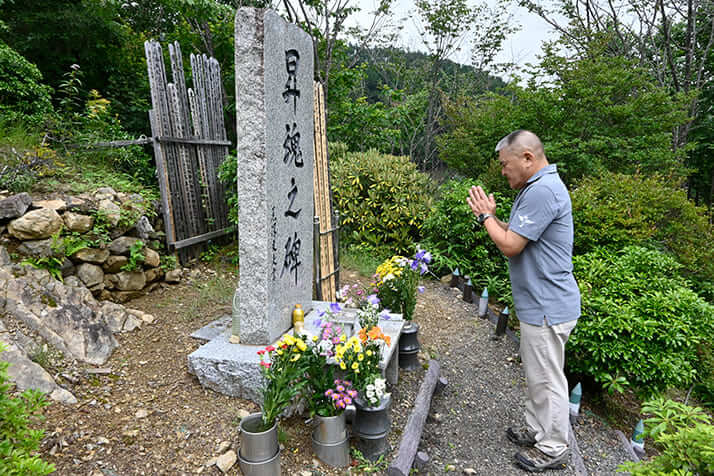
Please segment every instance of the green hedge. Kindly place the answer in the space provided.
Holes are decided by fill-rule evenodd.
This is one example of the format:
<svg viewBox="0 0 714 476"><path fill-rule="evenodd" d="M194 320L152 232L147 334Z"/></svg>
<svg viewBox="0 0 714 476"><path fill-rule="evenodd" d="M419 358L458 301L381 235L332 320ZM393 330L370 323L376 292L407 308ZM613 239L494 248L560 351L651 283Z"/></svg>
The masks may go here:
<svg viewBox="0 0 714 476"><path fill-rule="evenodd" d="M664 177L657 176L647 177L609 173L596 177L589 177L581 181L572 193L575 233L574 254L584 254L598 247L604 247L617 250L629 245L647 245L672 253L683 266L684 275L691 278L695 289L711 301L714 297L714 246L714 234L707 218L705 209L697 206L687 199L685 191L668 183Z"/></svg>
<svg viewBox="0 0 714 476"><path fill-rule="evenodd" d="M431 183L428 176L418 171L408 157L387 155L371 150L366 152L334 154L331 158L331 182L335 205L341 216L341 237L348 243L376 249L388 247L398 253L408 253L414 249L414 243L420 238L423 222L431 206Z"/></svg>
<svg viewBox="0 0 714 476"><path fill-rule="evenodd" d="M510 302L510 287L507 260L489 237L485 228L479 225L466 201L470 187L484 184L474 179L455 179L447 182L439 188L439 198L425 222L422 247L430 251L433 257L432 270L441 276L459 267L460 272L473 278L474 288L479 291L488 284L490 295L506 303ZM512 204L511 200L496 192L494 195L498 206L497 215L502 221L507 221Z"/></svg>
<svg viewBox="0 0 714 476"><path fill-rule="evenodd" d="M0 40L0 122L26 122L32 124L38 124L44 115L52 111L52 107L50 99L51 88L42 84L42 76L37 67Z"/></svg>
<svg viewBox="0 0 714 476"><path fill-rule="evenodd" d="M679 276L681 266L670 256L661 252L636 246L629 246L618 252L601 249L574 258L574 270L582 294L582 315L569 341L567 365L570 372L589 375L606 387L611 386L616 389L627 385L647 395L671 387L683 388L706 377L711 371L700 363L699 349L707 344L714 331L714 307L687 287L688 282Z"/></svg>

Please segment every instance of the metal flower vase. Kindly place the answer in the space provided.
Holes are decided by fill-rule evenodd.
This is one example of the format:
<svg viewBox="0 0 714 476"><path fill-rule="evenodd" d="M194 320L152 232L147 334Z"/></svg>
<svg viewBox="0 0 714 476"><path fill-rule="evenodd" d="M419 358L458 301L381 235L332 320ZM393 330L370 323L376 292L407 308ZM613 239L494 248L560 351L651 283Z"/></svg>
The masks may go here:
<svg viewBox="0 0 714 476"><path fill-rule="evenodd" d="M407 321L402 330L399 341L399 367L405 370L410 371L418 369L420 365L418 358L418 353L420 349L418 338L419 325L411 321Z"/></svg>
<svg viewBox="0 0 714 476"><path fill-rule="evenodd" d="M381 456L385 454L389 451L389 444L387 436L391 427L391 421L389 413L391 405L391 395L381 401L379 405L373 406L368 406L367 402L363 401L359 398L355 399L355 416L352 425L352 430L357 439L357 447L363 455L363 456L372 461L376 461Z"/></svg>
<svg viewBox="0 0 714 476"><path fill-rule="evenodd" d="M313 421L314 427L312 434L312 446L314 454L323 462L328 465L334 467L346 467L350 465L349 445L345 414L343 411L339 415L326 417L316 415Z"/></svg>
<svg viewBox="0 0 714 476"><path fill-rule="evenodd" d="M245 476L280 476L281 472L279 454L277 422L268 430L263 430L262 413L253 413L242 419L239 426L240 438L240 449L238 455L240 468Z"/></svg>

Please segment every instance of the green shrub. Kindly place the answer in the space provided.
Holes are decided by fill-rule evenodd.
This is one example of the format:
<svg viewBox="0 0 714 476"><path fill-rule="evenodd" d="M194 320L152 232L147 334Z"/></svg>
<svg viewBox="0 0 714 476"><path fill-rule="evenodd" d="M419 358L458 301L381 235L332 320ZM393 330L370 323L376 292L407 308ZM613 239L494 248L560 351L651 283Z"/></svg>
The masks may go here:
<svg viewBox="0 0 714 476"><path fill-rule="evenodd" d="M504 302L509 302L510 288L507 260L489 237L485 228L479 225L466 201L470 187L482 184L474 179L454 179L441 186L438 194L439 198L424 224L423 247L431 252L433 257L432 270L439 275L444 275L458 267L462 275L469 275L479 293L481 288L488 285L490 294ZM497 215L502 221L507 221L512 204L511 200L496 192L494 195L498 206Z"/></svg>
<svg viewBox="0 0 714 476"><path fill-rule="evenodd" d="M144 243L140 240L137 240L130 246L129 251L129 255L128 262L121 267L121 270L129 272L140 271L142 268L142 264L145 260L145 255L143 251L144 247Z"/></svg>
<svg viewBox="0 0 714 476"><path fill-rule="evenodd" d="M43 437L43 430L31 430L31 425L40 418L39 410L47 404L42 394L35 390L28 390L16 396L11 395L12 386L8 381L7 369L10 363L0 360L0 474L7 475L39 476L49 474L55 470L54 466L43 461L37 456L33 455L37 450ZM0 353L6 349L0 343Z"/></svg>
<svg viewBox="0 0 714 476"><path fill-rule="evenodd" d="M10 122L23 122L36 125L40 123L45 115L53 111L50 99L51 87L41 84L42 76L38 68L6 44L0 40L0 120Z"/></svg>
<svg viewBox="0 0 714 476"><path fill-rule="evenodd" d="M219 167L218 172L218 177L225 186L226 200L228 207L228 221L234 225L238 226L238 205L237 182L237 158L235 154L228 154Z"/></svg>
<svg viewBox="0 0 714 476"><path fill-rule="evenodd" d="M696 206L687 199L685 191L668 184L663 177L655 176L646 178L641 176L606 173L598 177L589 177L580 182L572 194L575 235L574 254L584 254L598 247L606 247L619 250L628 245L649 245L672 253L683 266L684 275L694 278L692 287L711 301L714 297L711 291L714 278L714 234L707 218L705 209Z"/></svg>
<svg viewBox="0 0 714 476"><path fill-rule="evenodd" d="M699 367L698 348L714 333L714 307L687 287L687 282L679 276L680 265L670 256L661 252L630 245L617 253L602 248L574 259L574 268L582 296L582 315L569 341L567 364L571 372L589 375L602 384L614 383L628 385L646 395L671 387L683 387L690 385L704 370Z"/></svg>
<svg viewBox="0 0 714 476"><path fill-rule="evenodd" d="M339 210L341 219L341 235L347 243L361 244L377 248L388 246L399 253L408 253L414 249L414 243L420 237L423 221L430 207L430 181L428 176L418 171L408 157L385 155L371 150L363 153L348 153L332 159L331 168L331 182L335 207Z"/></svg>
<svg viewBox="0 0 714 476"><path fill-rule="evenodd" d="M652 437L659 452L654 458L635 463L629 462L618 467L619 472L629 472L634 476L641 476L714 474L714 426L710 425L711 418L700 409L661 398L644 403L642 413L652 416L645 420L646 435Z"/></svg>

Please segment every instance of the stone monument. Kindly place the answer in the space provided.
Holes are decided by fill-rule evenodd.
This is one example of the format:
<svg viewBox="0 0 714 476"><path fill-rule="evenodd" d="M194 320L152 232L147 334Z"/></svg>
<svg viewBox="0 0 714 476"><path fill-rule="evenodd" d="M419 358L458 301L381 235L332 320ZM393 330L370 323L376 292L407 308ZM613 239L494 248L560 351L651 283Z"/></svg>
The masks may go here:
<svg viewBox="0 0 714 476"><path fill-rule="evenodd" d="M314 152L313 97L313 49L311 37L294 24L289 24L273 11L253 8L242 8L237 11L235 22L235 41L238 184L240 277L233 311L233 336L239 336L242 344L269 345L291 327L291 313L296 303L308 312L312 306L313 252L313 167Z"/></svg>
<svg viewBox="0 0 714 476"><path fill-rule="evenodd" d="M313 252L313 168L314 152L313 97L313 49L311 37L294 24L289 24L273 11L246 7L238 9L235 20L236 90L240 278L233 302L232 331L213 334L221 326L217 324L207 332L216 336L188 357L190 371L197 376L202 385L228 395L258 400L261 378L256 350L274 342L291 327L291 314L295 304L301 304L306 313L312 308Z"/></svg>

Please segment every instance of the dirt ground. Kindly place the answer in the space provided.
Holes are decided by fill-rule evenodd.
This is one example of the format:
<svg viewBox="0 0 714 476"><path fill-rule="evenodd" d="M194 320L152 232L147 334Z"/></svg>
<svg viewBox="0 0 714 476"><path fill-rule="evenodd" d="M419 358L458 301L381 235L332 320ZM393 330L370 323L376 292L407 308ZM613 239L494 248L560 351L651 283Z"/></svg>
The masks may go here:
<svg viewBox="0 0 714 476"><path fill-rule="evenodd" d="M84 475L93 476L223 474L211 461L230 448L238 452L237 425L241 414L260 410L253 402L225 396L201 387L196 378L187 372L187 356L203 343L188 336L195 330L229 312L236 276L224 267L201 265L190 272L191 277L180 284L165 287L126 305L155 315L156 321L130 333L117 335L120 345L99 373L90 366L52 369L60 382L76 395L80 404L72 406L53 404L46 409L45 434L41 455L56 466L58 475ZM456 291L435 280L426 282L426 291L419 297L414 319L421 327L419 337L422 344L421 360L447 358L453 350L454 336L461 335L476 324L476 306L464 303ZM281 459L283 474L304 476L381 473L387 465L372 465L354 459L352 468L336 470L322 464L312 456L309 428L301 417L294 417L280 423L282 448ZM394 455L420 385L424 370L400 373L399 384L393 389L391 445L392 452L385 460L389 462ZM348 270L342 272L342 283L368 282L368 278ZM237 463L226 474L241 474ZM455 434L450 437L462 444L461 436ZM432 466L431 474L442 473Z"/></svg>

